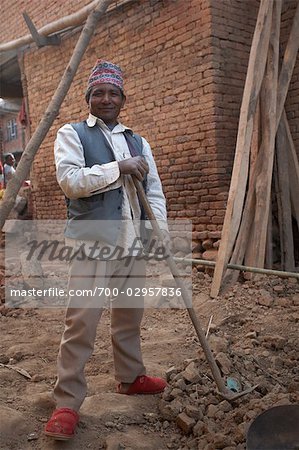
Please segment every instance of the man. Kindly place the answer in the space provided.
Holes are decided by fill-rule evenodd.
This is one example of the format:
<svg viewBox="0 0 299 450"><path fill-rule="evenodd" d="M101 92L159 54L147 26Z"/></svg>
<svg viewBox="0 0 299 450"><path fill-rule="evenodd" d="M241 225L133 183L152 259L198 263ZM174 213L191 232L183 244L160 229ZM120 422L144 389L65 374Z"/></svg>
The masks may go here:
<svg viewBox="0 0 299 450"><path fill-rule="evenodd" d="M70 266L68 290L74 292L80 289L95 289L108 286L111 292L117 292L113 299L111 314L111 330L116 380L120 383L117 389L120 394L155 394L163 391L166 385L164 379L147 376L142 359L140 344L140 326L143 314L143 297L127 298L136 288L143 289L145 277L145 262L136 256L133 244L136 239L135 220L140 221L142 213L132 178L134 176L141 181L146 180L147 197L158 219L166 221L166 206L161 184L149 144L118 121L119 114L125 103L122 72L119 66L103 60L98 60L89 77L86 98L89 108L89 115L87 120L78 124L67 124L58 131L55 147L55 157L58 182L67 199L68 217L65 235L80 254L85 253L85 258L74 259ZM56 439L66 440L73 437L79 418L78 411L86 395L86 382L84 376L84 367L93 350L97 325L102 313L103 299L71 297L66 314L65 329L61 342L58 359L58 376L54 391L57 407L45 428L45 434ZM94 255L93 240L111 250L109 259ZM115 256L115 247L122 250L122 257ZM115 222L122 225L115 228Z"/></svg>
<svg viewBox="0 0 299 450"><path fill-rule="evenodd" d="M4 181L4 187L6 187L8 182L13 176L15 172L14 166L15 162L15 158L14 158L13 154L9 153L5 156L3 169Z"/></svg>

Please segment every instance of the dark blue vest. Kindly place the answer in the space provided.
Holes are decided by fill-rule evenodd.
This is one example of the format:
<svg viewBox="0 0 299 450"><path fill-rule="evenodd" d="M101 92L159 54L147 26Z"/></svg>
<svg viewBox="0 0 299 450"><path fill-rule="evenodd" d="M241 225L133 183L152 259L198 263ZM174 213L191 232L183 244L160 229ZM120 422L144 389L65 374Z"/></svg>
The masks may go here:
<svg viewBox="0 0 299 450"><path fill-rule="evenodd" d="M96 194L89 197L74 199L66 199L67 209L67 222L65 235L70 238L86 240L100 240L115 245L121 225L123 192L121 187L100 194ZM91 167L96 164L103 164L115 161L115 158L112 149L103 133L98 126L88 127L86 121L71 124L74 129L77 133L83 146L85 162L86 167ZM134 148L136 154L142 155L142 139L139 135L133 134L129 129L125 133L125 137L130 148Z"/></svg>

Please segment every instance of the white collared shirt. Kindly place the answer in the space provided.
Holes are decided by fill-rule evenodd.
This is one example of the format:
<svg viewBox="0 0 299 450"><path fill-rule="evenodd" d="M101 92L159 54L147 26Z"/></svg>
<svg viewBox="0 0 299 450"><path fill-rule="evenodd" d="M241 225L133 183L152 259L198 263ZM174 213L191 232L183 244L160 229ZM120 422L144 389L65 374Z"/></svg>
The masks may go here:
<svg viewBox="0 0 299 450"><path fill-rule="evenodd" d="M71 199L87 197L123 186L122 218L128 221L140 218L140 208L134 184L130 176L120 174L118 161L132 157L123 133L128 128L119 122L111 131L101 119L89 114L87 121L88 127L99 126L105 137L111 146L116 161L100 165L96 164L90 168L85 166L84 152L81 142L77 133L71 125L67 124L58 130L54 148L57 181L66 196ZM166 223L167 216L166 209L166 203L156 165L148 142L143 137L143 154L149 166L149 172L147 176L147 197L157 219ZM118 244L129 248L135 235L130 225L127 230L122 231Z"/></svg>

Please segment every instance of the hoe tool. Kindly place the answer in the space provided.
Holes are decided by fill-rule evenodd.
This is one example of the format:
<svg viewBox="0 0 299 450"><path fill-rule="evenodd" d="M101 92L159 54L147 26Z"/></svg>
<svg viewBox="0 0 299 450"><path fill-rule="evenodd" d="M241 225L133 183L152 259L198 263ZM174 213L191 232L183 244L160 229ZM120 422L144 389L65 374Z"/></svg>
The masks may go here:
<svg viewBox="0 0 299 450"><path fill-rule="evenodd" d="M205 355L207 361L210 367L213 377L218 389L219 394L225 399L229 401L232 401L253 391L257 386L252 387L243 391L236 393L231 390L226 386L211 350L202 327L193 307L188 307L191 303L191 299L188 290L182 281L175 261L168 248L165 247L166 255L166 260L178 288L180 288L182 297L194 328ZM137 178L132 176L136 188L139 199L152 226L154 232L158 239L163 243L163 234L161 230L146 196L141 182Z"/></svg>

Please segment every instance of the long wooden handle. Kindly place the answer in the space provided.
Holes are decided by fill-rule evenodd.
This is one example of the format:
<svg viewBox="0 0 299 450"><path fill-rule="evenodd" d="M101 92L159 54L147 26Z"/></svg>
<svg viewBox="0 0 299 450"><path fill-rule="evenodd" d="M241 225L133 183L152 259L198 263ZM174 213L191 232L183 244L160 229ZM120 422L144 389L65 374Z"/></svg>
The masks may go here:
<svg viewBox="0 0 299 450"><path fill-rule="evenodd" d="M232 392L226 387L209 345L202 327L193 307L189 307L192 303L192 299L186 287L182 281L177 266L169 249L165 248L166 254L166 261L174 278L177 285L180 289L182 294L182 297L198 338L206 357L208 363L211 369L214 379L219 391L223 394L227 396ZM153 229L159 239L163 242L163 234L161 230L154 214L146 196L141 182L133 176L133 181L135 185L139 199L145 211L147 216L151 223Z"/></svg>

